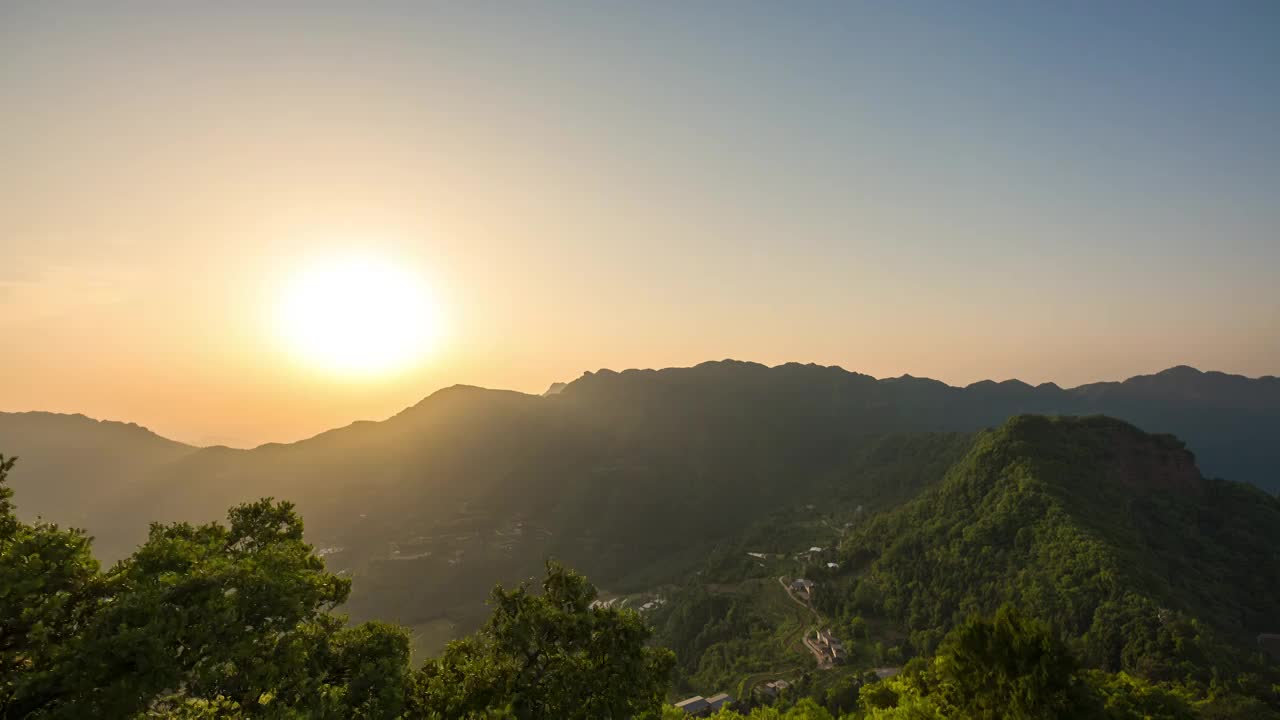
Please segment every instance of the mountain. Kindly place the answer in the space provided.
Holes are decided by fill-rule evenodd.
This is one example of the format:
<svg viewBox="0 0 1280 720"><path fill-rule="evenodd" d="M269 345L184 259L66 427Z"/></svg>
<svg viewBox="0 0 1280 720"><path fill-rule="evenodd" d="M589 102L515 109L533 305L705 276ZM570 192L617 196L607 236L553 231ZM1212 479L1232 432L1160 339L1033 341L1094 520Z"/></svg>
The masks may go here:
<svg viewBox="0 0 1280 720"><path fill-rule="evenodd" d="M825 596L824 609L835 614L854 612L883 613L902 625L916 652L932 652L944 633L974 612L989 614L1006 602L1054 624L1080 643L1090 664L1105 670L1129 672L1156 680L1212 680L1215 671L1226 672L1249 664L1259 633L1276 631L1280 616L1280 500L1246 484L1203 478L1185 445L1171 436L1146 434L1128 423L1104 417L1054 418L1019 416L980 436L942 481L911 501L864 524L841 547L844 573Z"/></svg>
<svg viewBox="0 0 1280 720"><path fill-rule="evenodd" d="M209 521L234 504L268 496L293 500L307 521L308 539L325 550L328 564L357 578L349 609L358 616L467 627L483 615L482 598L494 581L509 582L535 574L549 554L585 571L607 590L632 591L672 582L701 567L712 549L774 512L815 506L868 492L879 467L890 467L902 494L935 482L968 440L946 440L947 433L973 433L1019 413L1116 415L1150 431L1173 432L1186 440L1207 474L1251 482L1273 491L1279 486L1280 382L1176 368L1154 375L1069 389L1009 381L958 388L910 375L883 380L833 367L722 361L687 368L589 372L546 397L463 386L443 389L384 422L357 422L300 442L244 449L194 448L165 440L135 426L42 414L0 414L0 452L23 458L12 477L20 511L84 527L95 536L95 552L107 560L123 557L143 538L152 519ZM885 439L942 432L937 442Z"/></svg>
<svg viewBox="0 0 1280 720"><path fill-rule="evenodd" d="M166 439L136 424L95 420L79 414L72 415L43 412L0 413L0 453L22 456L22 471L15 485L24 505L23 514L29 517L42 516L64 524L102 529L110 526L110 518L96 510L113 504L115 498L170 464L199 451L194 447ZM121 528L122 532L136 533L136 528Z"/></svg>
<svg viewBox="0 0 1280 720"><path fill-rule="evenodd" d="M1067 670L1082 668L1077 685L1096 685L1120 704L1109 713L1070 713L1070 717L1275 718L1280 665L1262 654L1280 616L1280 500L1247 484L1203 477L1186 445L1172 436L1148 434L1123 421L1100 416L1077 418L1017 416L944 452L923 433L884 436L869 453L881 462L857 462L856 496L831 493L824 504L774 513L719 544L699 570L660 590L665 602L646 613L659 643L677 652L676 686L685 695L726 688L737 697L750 697L766 680L791 682L790 698L806 695L846 712L857 705L860 687L902 671L880 708L940 689L928 676L949 653L945 638L986 618L1014 615L1032 619L1063 644ZM820 628L842 643L843 661L823 667L811 642ZM788 593L782 578L812 581L805 593ZM1014 673L1017 660L1001 654L1005 669ZM919 709L893 717L936 717ZM902 495L884 491L903 485Z"/></svg>

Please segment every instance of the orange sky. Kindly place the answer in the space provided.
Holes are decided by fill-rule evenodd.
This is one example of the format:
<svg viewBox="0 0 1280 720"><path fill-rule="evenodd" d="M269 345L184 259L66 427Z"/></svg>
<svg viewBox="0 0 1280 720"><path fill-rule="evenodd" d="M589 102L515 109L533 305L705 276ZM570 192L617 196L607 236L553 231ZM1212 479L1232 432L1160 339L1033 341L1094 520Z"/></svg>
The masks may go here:
<svg viewBox="0 0 1280 720"><path fill-rule="evenodd" d="M7 109L0 139L0 410L51 410L138 422L176 440L243 445L296 439L355 420L384 418L444 385L463 383L536 392L591 369L684 365L721 358L834 364L879 376L911 373L963 384L985 378L1078 383L1151 372L1180 363L1253 375L1280 372L1280 295L1277 291L1277 151L1258 94L1213 76L1178 75L1187 87L1157 87L1161 57L1134 57L1128 66L1148 91L1093 97L1097 84L1017 76L1018 68L1092 70L1008 38L947 34L907 17L862 17L863 25L893 29L852 44L828 28L744 11L731 24L711 12L632 7L635 17L461 9L293 14L281 8L60 8L37 4L0 8L0 101ZM291 356L271 328L272 309L288 273L309 260L353 253L385 258L423 278L440 304L446 328L436 348L412 368L379 377L335 377ZM1177 126L1173 92L1209 93L1224 113ZM1249 74L1222 55L1223 73ZM931 52L906 54L923 37Z"/></svg>

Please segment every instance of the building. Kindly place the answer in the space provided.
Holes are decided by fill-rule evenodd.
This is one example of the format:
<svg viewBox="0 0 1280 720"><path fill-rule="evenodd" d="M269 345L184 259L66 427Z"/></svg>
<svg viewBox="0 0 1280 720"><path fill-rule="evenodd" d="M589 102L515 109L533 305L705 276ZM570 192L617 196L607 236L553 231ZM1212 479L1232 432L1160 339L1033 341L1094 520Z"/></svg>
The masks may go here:
<svg viewBox="0 0 1280 720"><path fill-rule="evenodd" d="M798 594L802 594L806 599L811 598L813 590L814 584L811 580L800 578L793 581L790 586L791 590Z"/></svg>
<svg viewBox="0 0 1280 720"><path fill-rule="evenodd" d="M790 683L780 678L779 680L771 681L758 686L754 689L756 693L771 698L776 697L790 687Z"/></svg>
<svg viewBox="0 0 1280 720"><path fill-rule="evenodd" d="M819 630L817 638L817 644L820 650L824 652L833 663L842 663L846 658L846 652L841 642L833 636L829 630Z"/></svg>
<svg viewBox="0 0 1280 720"><path fill-rule="evenodd" d="M704 715L708 713L709 705L706 699L701 696L694 696L684 700L674 703L674 707L683 711L687 714L695 716Z"/></svg>
<svg viewBox="0 0 1280 720"><path fill-rule="evenodd" d="M733 698L726 693L720 693L707 698L700 696L694 696L673 704L675 708L682 710L689 716L700 717L712 715L723 707L733 702Z"/></svg>
<svg viewBox="0 0 1280 720"><path fill-rule="evenodd" d="M706 699L709 714L717 712L723 707L733 702L733 698L726 693L721 693Z"/></svg>

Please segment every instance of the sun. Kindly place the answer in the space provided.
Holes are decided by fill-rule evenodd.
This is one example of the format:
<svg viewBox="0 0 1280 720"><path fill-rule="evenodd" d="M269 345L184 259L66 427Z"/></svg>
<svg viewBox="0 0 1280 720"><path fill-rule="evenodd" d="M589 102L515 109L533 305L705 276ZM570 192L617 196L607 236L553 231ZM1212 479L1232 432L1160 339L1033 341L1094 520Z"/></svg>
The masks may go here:
<svg viewBox="0 0 1280 720"><path fill-rule="evenodd" d="M407 267L375 256L338 257L298 268L285 282L276 310L277 333L289 351L305 363L328 372L350 376L380 376L408 368L433 349L440 333L440 315L423 279Z"/></svg>

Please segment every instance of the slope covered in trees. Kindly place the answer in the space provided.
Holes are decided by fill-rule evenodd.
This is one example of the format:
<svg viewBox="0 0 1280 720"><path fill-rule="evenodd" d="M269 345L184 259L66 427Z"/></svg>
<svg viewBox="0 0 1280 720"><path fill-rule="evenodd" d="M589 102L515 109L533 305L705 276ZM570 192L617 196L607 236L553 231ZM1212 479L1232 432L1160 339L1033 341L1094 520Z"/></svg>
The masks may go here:
<svg viewBox="0 0 1280 720"><path fill-rule="evenodd" d="M861 612L876 624L891 620L907 630L902 671L886 681L855 666L842 683L805 685L769 707L741 703L718 717L788 720L915 718L1265 719L1278 717L1277 668L1251 647L1251 636L1275 615L1276 499L1251 487L1202 478L1182 443L1106 418L1060 419L1018 417L975 439L943 434L882 437L849 451L845 460L865 470L864 481L832 496L858 523L834 527L829 514L782 514L742 531L703 566L704 600L673 597L659 638L674 639L678 654L750 653L757 626L770 622L749 602L735 606L734 587L773 587L775 566L734 564L747 546L843 534L843 568L823 576L816 607L830 619ZM538 593L526 586L491 593L488 618L474 635L415 665L406 629L379 621L351 625L334 612L347 598L353 581L327 569L290 504L261 500L233 508L226 524L156 523L138 551L104 571L82 532L18 520L6 480L13 461L0 458L0 717L621 718L676 717L663 703L676 657L650 645L650 626L635 612L593 605L597 592L583 577L552 563ZM793 614L812 612L775 593ZM823 480L830 489L849 479L838 474ZM952 463L941 484L927 478Z"/></svg>
<svg viewBox="0 0 1280 720"><path fill-rule="evenodd" d="M1176 431L1186 438L1208 473L1275 487L1280 458L1280 382L1176 368L1153 376L1073 388L989 382L958 388L911 376L881 380L835 368L793 364L774 367L728 361L667 370L589 373L547 397L463 387L442 390L385 422L361 422L296 443L245 450L185 447L130 426L64 416L0 414L0 446L24 456L24 471L17 480L25 514L86 527L100 560L127 557L146 537L146 524L157 517L204 524L225 508L268 495L292 499L308 520L308 540L325 550L328 564L358 579L347 609L355 616L415 623L439 622L463 632L481 622L480 602L493 582L515 582L536 572L547 555L564 558L612 591L636 591L678 581L703 566L712 550L777 512L837 504L874 481L878 452L902 467L903 490L938 480L945 464L932 451L894 450L900 438L923 432L967 433L999 423L1015 412L1078 413L1104 411L1137 422L1146 430Z"/></svg>
<svg viewBox="0 0 1280 720"><path fill-rule="evenodd" d="M741 563L745 547L761 547L769 534L793 548L824 544L841 530L782 516L767 534L749 529L746 544L731 544L654 615L660 640L677 650L677 681L690 693L735 686L735 678L787 678L793 685L785 698L758 717L840 717L930 718L1025 717L1271 718L1280 710L1280 667L1257 646L1258 633L1274 632L1280 612L1280 501L1252 486L1201 477L1191 453L1174 437L1147 434L1124 422L1104 417L1066 418L1019 416L975 438L938 483L926 485L918 497L860 521L848 506L825 508L824 517L848 517L834 571L804 552ZM830 626L849 652L846 667L819 671L786 630L807 626ZM778 575L816 579L815 617L789 603L778 586ZM903 664L903 672L886 682L865 674L871 667ZM826 709L786 707L805 696Z"/></svg>
<svg viewBox="0 0 1280 720"><path fill-rule="evenodd" d="M1126 423L1106 418L1054 419L1028 416L1014 418L980 438L942 482L912 501L863 525L842 547L848 571L839 588L822 596L825 609L834 614L883 613L905 626L914 652L932 653L946 631L974 613L991 613L1005 602L1063 631L1087 666L1158 681L1211 685L1237 683L1242 691L1257 694L1268 686L1257 674L1268 667L1255 645L1258 633L1274 631L1280 608L1280 501L1248 485L1202 478L1189 451L1173 437L1148 435Z"/></svg>

